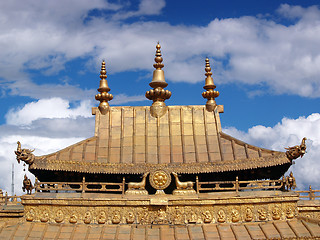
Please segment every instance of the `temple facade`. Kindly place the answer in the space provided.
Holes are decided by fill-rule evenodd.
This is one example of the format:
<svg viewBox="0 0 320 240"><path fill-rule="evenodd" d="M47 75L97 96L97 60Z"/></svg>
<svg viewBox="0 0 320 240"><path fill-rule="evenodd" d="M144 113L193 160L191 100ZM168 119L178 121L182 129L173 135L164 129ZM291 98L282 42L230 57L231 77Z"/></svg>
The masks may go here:
<svg viewBox="0 0 320 240"><path fill-rule="evenodd" d="M101 65L99 92L95 97L100 103L98 107L92 107L92 113L95 117L95 130L93 136L66 148L44 156L35 156L30 149L23 149L20 142L15 152L18 162L23 162L28 165L28 170L37 177L33 185L26 175L23 188L31 193L21 196L21 205L8 203L8 197L3 196L3 208L0 214L0 239L8 239L182 239L295 239L300 238L311 239L320 237L320 205L314 197L309 202L300 200L299 193L292 191L295 187L295 180L293 174L284 176L294 160L304 155L306 151L305 137L299 145L288 148L283 152L270 150L251 145L226 134L222 130L219 114L224 112L223 106L216 103L216 99L219 95L213 80L209 59L205 60L205 80L203 96L206 100L205 105L189 106L167 106L165 101L171 97L164 74L160 44L157 44L151 90L146 92L146 97L153 102L150 106L135 106L111 107L109 103L113 98L107 80L106 66L104 60Z"/></svg>

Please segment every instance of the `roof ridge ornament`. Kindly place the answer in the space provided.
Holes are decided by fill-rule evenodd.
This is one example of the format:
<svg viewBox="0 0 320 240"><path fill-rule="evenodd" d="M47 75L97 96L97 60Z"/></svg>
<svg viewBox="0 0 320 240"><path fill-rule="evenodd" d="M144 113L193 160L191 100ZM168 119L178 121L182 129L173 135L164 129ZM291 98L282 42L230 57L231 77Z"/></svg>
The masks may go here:
<svg viewBox="0 0 320 240"><path fill-rule="evenodd" d="M101 113L104 115L106 114L110 107L108 101L112 100L113 99L113 95L108 93L110 90L109 86L108 88L108 83L106 79L107 78L106 71L105 62L103 59L100 74L100 79L101 77L99 88L97 89L100 93L96 95L95 94L95 99L99 101L100 101L99 107L98 107Z"/></svg>
<svg viewBox="0 0 320 240"><path fill-rule="evenodd" d="M217 105L215 101L215 98L219 96L219 92L215 90L216 86L213 81L213 79L211 76L212 74L210 64L208 56L205 60L206 64L205 71L206 71L205 76L206 74L205 85L203 88L208 91L206 91L202 93L203 98L207 98L206 107L207 111L212 112L215 108Z"/></svg>
<svg viewBox="0 0 320 240"><path fill-rule="evenodd" d="M162 64L163 59L161 53L161 49L160 51L161 46L158 41L158 44L156 45L155 64L153 65L155 69L153 73L153 76L152 80L149 84L153 89L147 91L145 95L149 100L153 100L153 104L150 108L150 112L153 117L158 117L156 118L163 116L167 111L167 107L165 103L164 102L165 100L170 98L172 93L168 90L164 90L165 86L166 88L168 84L165 80L164 72L162 69L164 66L163 62Z"/></svg>
<svg viewBox="0 0 320 240"><path fill-rule="evenodd" d="M306 152L307 146L306 147L306 142L307 138L305 136L302 140L300 145L297 145L292 147L284 148L287 150L286 153L287 158L291 160L291 161L300 157L302 158Z"/></svg>

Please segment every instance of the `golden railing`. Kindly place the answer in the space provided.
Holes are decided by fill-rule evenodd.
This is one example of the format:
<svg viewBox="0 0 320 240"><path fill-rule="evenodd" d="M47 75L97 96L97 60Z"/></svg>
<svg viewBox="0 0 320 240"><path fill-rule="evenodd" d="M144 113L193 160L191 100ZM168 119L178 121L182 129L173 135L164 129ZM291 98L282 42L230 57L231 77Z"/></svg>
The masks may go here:
<svg viewBox="0 0 320 240"><path fill-rule="evenodd" d="M320 195L316 195L316 193L320 193L320 190L314 190L310 187L312 186L309 186L309 190L305 191L294 191L298 193L299 193L299 197L302 199L310 198L308 199L311 200L315 200L316 198L320 198Z"/></svg>
<svg viewBox="0 0 320 240"><path fill-rule="evenodd" d="M82 182L36 182L35 187L35 192L80 192L82 193L87 192L94 192L115 193L119 193L124 194L126 187L125 177L121 183L92 182L86 182L84 177ZM235 181L199 181L198 177L196 177L196 189L197 193L205 192L224 191L236 191L236 192L244 190L284 190L284 184L282 180L266 180L244 181L239 181L237 177Z"/></svg>
<svg viewBox="0 0 320 240"><path fill-rule="evenodd" d="M235 181L199 181L198 175L196 176L195 189L197 193L224 191L233 191L264 190L279 190L286 191L286 183L282 179L276 180L261 180L239 181L237 176ZM120 183L94 182L86 182L84 177L82 182L35 182L35 192L76 192L81 193L90 192L113 193L124 194L126 189L126 183L124 177ZM305 199L314 200L320 198L320 190L314 190L309 185L309 190L301 191L293 191L299 194L300 199L304 200ZM0 204L16 204L21 202L20 196L8 196L7 192L4 196L1 192L0 195Z"/></svg>
<svg viewBox="0 0 320 240"><path fill-rule="evenodd" d="M235 191L237 192L243 190L284 190L284 184L282 180L264 180L244 181L239 181L237 176L236 181L214 181L210 182L206 181L206 182L199 181L198 177L196 177L196 187L197 193L203 192L222 191Z"/></svg>
<svg viewBox="0 0 320 240"><path fill-rule="evenodd" d="M80 193L89 192L100 192L119 193L124 194L125 186L125 178L122 179L124 180L120 183L116 183L96 182L86 182L84 177L82 182L36 182L35 185L35 192L57 192L61 191L68 192L82 192Z"/></svg>
<svg viewBox="0 0 320 240"><path fill-rule="evenodd" d="M21 202L21 200L20 196L15 195L11 196L10 197L7 193L4 195L0 195L0 204L9 205L7 204L12 205L10 204L14 205L17 204Z"/></svg>

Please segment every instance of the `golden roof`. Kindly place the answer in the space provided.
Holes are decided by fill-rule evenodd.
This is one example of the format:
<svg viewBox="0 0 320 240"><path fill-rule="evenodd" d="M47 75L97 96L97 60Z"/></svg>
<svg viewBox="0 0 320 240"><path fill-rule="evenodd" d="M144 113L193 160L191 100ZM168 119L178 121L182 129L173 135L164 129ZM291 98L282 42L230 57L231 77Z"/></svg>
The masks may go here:
<svg viewBox="0 0 320 240"><path fill-rule="evenodd" d="M151 107L110 107L108 103L113 97L107 82L105 62L102 62L99 91L95 98L100 101L100 106L92 109L92 113L95 117L95 136L52 154L36 157L29 167L30 170L36 169L51 170L73 171L91 173L132 173L137 174L158 169L158 168L179 173L201 173L235 171L283 165L290 166L291 162L283 152L277 152L253 146L227 135L222 132L219 113L223 112L223 106L216 104L215 99L219 94L213 81L209 58L206 59L205 72L206 77L203 96L207 101L206 106L166 106L164 101L170 98L171 92L163 89L167 86L162 68L164 67L159 42L156 47L156 53L153 78L149 85L154 89L146 92L146 97L153 101Z"/></svg>
<svg viewBox="0 0 320 240"><path fill-rule="evenodd" d="M166 114L160 118L151 117L149 106L142 107L110 107L106 114L102 114L97 107L92 109L96 119L95 136L66 148L55 153L35 158L34 162L29 169L38 169L72 171L96 173L142 173L158 168L181 173L219 172L261 168L291 163L284 153L264 149L247 144L222 132L218 111L222 111L222 106L216 107L214 112L207 111L205 106L169 106Z"/></svg>

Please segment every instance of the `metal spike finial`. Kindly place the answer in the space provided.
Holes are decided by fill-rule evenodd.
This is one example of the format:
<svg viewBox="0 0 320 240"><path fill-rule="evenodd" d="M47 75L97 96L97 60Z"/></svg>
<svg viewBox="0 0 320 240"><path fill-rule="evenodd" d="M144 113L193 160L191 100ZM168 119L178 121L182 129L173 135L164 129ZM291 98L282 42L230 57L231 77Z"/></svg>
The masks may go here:
<svg viewBox="0 0 320 240"><path fill-rule="evenodd" d="M168 85L165 80L164 71L161 69L165 66L164 65L162 62L163 60L161 52L161 46L158 41L158 43L156 46L156 50L157 48L154 61L155 59L155 64L153 64L153 66L155 69L153 73L153 77L151 82L149 84L152 88L156 88L159 87L164 88Z"/></svg>
<svg viewBox="0 0 320 240"><path fill-rule="evenodd" d="M156 50L157 48L156 52L155 57L156 55L155 60L156 63L152 66L158 70L161 70L164 66L164 64L162 62L163 60L161 52L161 44L160 46L159 41L157 45L156 46Z"/></svg>
<svg viewBox="0 0 320 240"><path fill-rule="evenodd" d="M110 90L110 88L108 86L106 71L106 67L105 66L106 64L104 60L103 59L100 74L100 84L98 89L97 89L100 93L96 95L95 94L95 99L99 101L100 101L99 107L98 107L100 111L102 114L106 114L109 108L109 103L107 102L113 99L113 95L108 93Z"/></svg>
<svg viewBox="0 0 320 240"><path fill-rule="evenodd" d="M208 56L205 61L206 63L205 68L206 74L205 72L206 77L205 81L205 85L203 88L208 91L206 91L202 93L203 98L204 98L208 99L206 103L206 109L211 112L212 111L213 111L216 106L215 98L219 96L219 92L214 90L216 87L216 86L213 81L210 63L209 60Z"/></svg>
<svg viewBox="0 0 320 240"><path fill-rule="evenodd" d="M158 44L156 45L155 64L153 65L155 69L153 73L153 77L151 82L148 84L154 89L150 89L152 90L146 92L146 96L149 100L153 100L153 103L150 109L151 115L155 117L159 117L163 116L166 112L167 111L167 107L165 103L164 102L165 100L170 98L172 93L168 90L164 90L164 88L168 85L165 80L164 71L161 69L165 66L162 62L163 60L161 52L161 46L158 41Z"/></svg>

